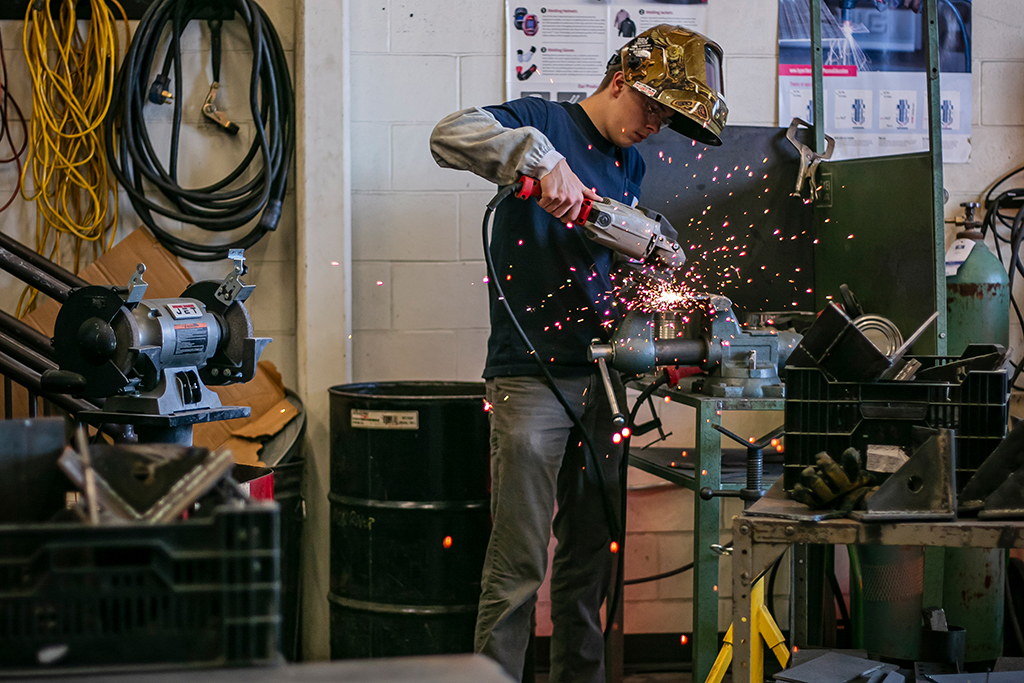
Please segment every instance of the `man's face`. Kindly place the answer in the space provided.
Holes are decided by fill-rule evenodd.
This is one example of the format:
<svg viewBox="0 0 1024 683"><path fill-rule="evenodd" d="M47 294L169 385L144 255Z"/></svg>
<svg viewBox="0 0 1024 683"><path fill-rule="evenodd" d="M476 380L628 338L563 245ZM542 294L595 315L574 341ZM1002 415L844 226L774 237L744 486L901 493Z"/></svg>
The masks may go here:
<svg viewBox="0 0 1024 683"><path fill-rule="evenodd" d="M673 110L636 90L623 81L619 97L615 98L615 105L609 133L612 137L611 141L619 147L626 148L641 141L650 135L656 134L675 112Z"/></svg>

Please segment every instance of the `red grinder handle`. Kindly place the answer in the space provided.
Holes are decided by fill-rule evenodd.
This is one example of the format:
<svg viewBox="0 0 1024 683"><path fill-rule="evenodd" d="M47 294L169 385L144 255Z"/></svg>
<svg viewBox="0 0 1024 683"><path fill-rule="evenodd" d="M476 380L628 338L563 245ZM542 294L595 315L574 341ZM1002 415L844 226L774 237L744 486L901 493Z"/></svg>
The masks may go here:
<svg viewBox="0 0 1024 683"><path fill-rule="evenodd" d="M520 190L514 194L518 199L539 198L543 195L541 189L539 180L525 175L521 175L518 182L522 185ZM580 212L576 220L576 224L584 224L590 213L592 208L592 201L589 199L585 199L582 204Z"/></svg>
<svg viewBox="0 0 1024 683"><path fill-rule="evenodd" d="M542 194L541 188L539 180L529 176L521 175L518 182L522 185L520 190L516 192L515 196L520 199L527 199L531 197L541 198Z"/></svg>

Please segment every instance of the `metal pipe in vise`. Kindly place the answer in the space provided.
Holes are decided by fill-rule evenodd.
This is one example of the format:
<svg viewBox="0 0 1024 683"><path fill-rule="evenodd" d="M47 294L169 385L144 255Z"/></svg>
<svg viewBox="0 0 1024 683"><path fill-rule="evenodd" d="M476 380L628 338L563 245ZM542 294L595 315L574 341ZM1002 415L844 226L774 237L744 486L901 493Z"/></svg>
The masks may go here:
<svg viewBox="0 0 1024 683"><path fill-rule="evenodd" d="M692 339L680 339L658 340L654 341L655 354L657 366L704 366L708 357L708 349L706 341L702 338Z"/></svg>

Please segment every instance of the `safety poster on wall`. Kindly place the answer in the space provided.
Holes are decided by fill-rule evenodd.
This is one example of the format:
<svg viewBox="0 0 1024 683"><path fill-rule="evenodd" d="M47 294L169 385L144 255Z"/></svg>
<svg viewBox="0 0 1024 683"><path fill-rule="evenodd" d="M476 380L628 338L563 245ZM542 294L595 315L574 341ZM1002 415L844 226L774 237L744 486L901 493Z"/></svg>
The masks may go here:
<svg viewBox="0 0 1024 683"><path fill-rule="evenodd" d="M835 139L834 159L860 158L925 151L929 150L926 69L922 0L822 0L822 32L825 133ZM971 110L971 1L951 0L938 6L942 142L944 162L965 163L970 160ZM810 46L810 6L808 0L779 0L779 59L778 106L780 126L787 126L794 117L810 122L813 115Z"/></svg>
<svg viewBox="0 0 1024 683"><path fill-rule="evenodd" d="M507 29L506 82L506 98L513 99L528 96L538 97L551 101L579 102L595 91L603 78L611 54L641 32L659 24L679 25L707 34L707 0L671 0L613 5L606 0L562 0L555 2L540 0L506 0Z"/></svg>

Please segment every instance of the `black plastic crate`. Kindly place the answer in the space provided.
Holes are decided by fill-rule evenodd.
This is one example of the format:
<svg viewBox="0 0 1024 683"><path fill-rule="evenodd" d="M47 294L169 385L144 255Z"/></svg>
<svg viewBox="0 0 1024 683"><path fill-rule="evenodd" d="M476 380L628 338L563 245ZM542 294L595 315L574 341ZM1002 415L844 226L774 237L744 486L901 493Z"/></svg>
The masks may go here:
<svg viewBox="0 0 1024 683"><path fill-rule="evenodd" d="M216 507L212 516L162 525L86 526L71 523L0 525L0 675L156 668L163 666L210 666L278 663L280 633L280 570L279 511L276 502L250 502L243 508Z"/></svg>
<svg viewBox="0 0 1024 683"><path fill-rule="evenodd" d="M910 454L913 427L949 428L956 431L957 457L957 485L959 490L1006 434L1009 396L1007 372L1003 371L971 371L959 382L880 381L868 383L832 381L818 368L788 367L786 371L784 487L788 491L796 484L801 470L812 464L817 453L824 451L836 458L851 445L864 453L868 444L898 445ZM960 359L946 356L914 356L926 368L940 366Z"/></svg>

